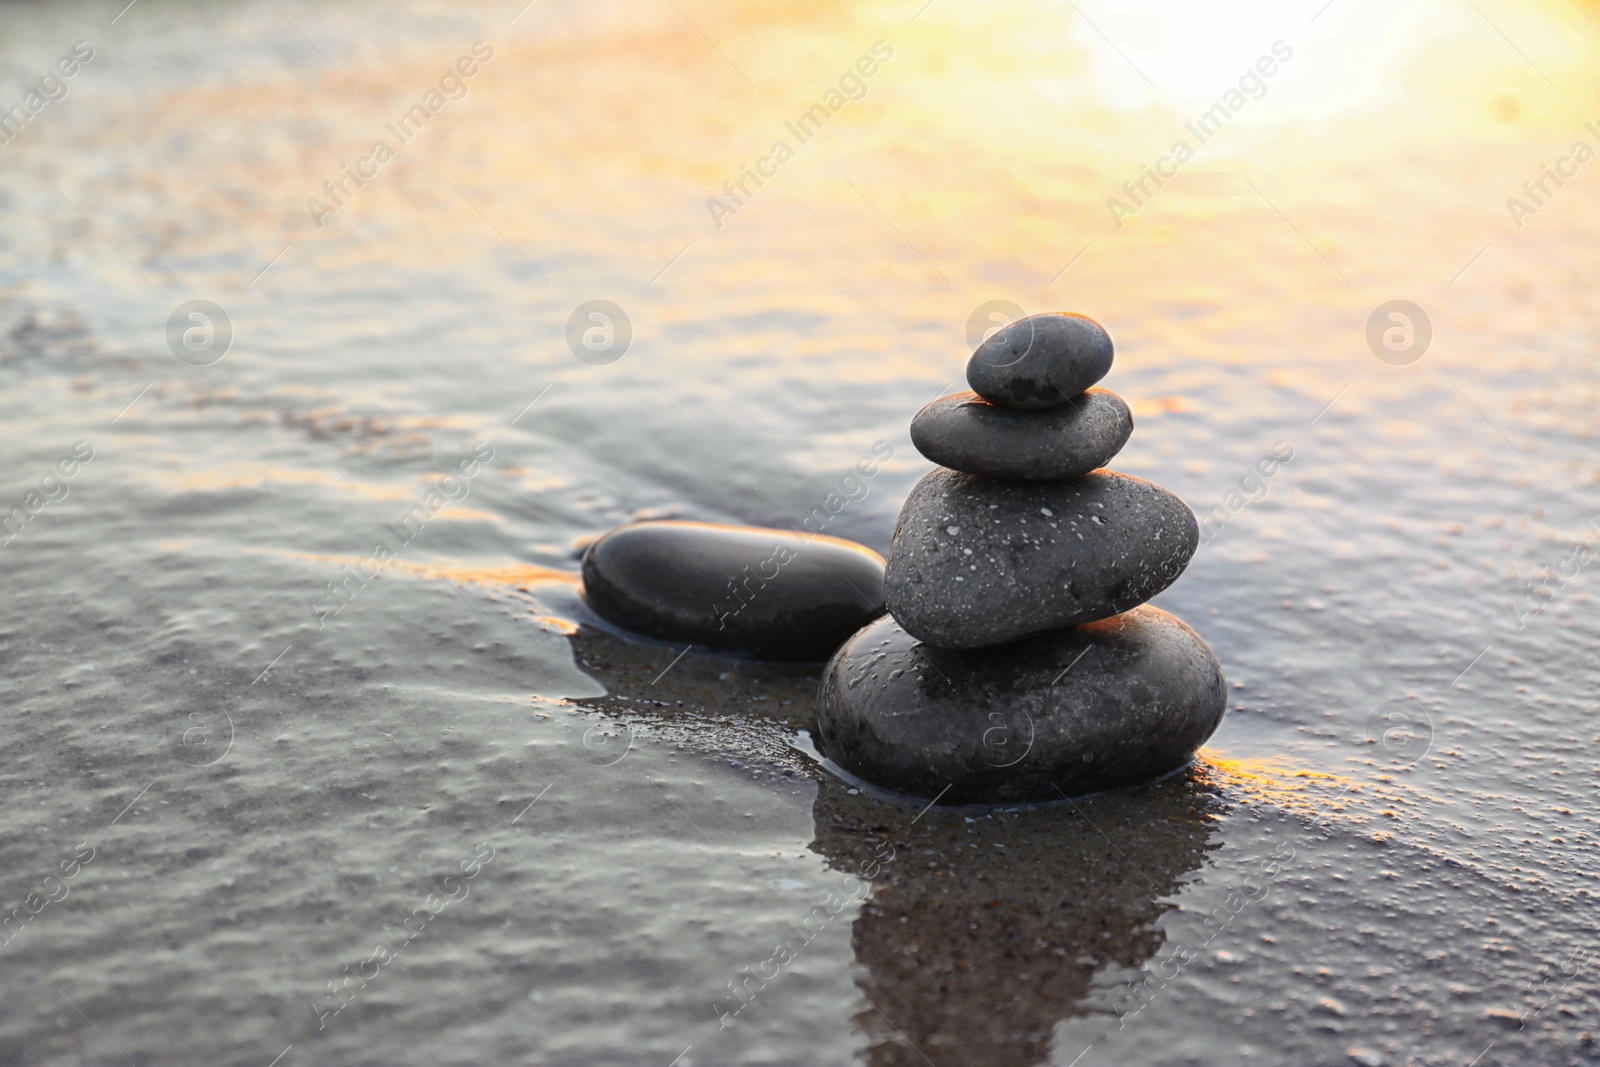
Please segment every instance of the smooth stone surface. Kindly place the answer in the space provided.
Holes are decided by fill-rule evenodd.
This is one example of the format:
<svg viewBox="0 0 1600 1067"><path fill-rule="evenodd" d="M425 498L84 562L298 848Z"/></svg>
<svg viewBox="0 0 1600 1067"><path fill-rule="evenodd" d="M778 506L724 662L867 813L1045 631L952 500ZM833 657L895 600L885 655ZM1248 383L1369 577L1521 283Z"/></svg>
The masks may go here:
<svg viewBox="0 0 1600 1067"><path fill-rule="evenodd" d="M1104 389L1091 389L1060 407L1034 413L999 407L968 391L943 397L925 406L913 419L910 430L912 442L923 456L942 466L967 473L1005 479L1054 480L1075 478L1105 465L1124 445L1133 431L1133 418L1124 400Z"/></svg>
<svg viewBox="0 0 1600 1067"><path fill-rule="evenodd" d="M884 612L883 558L866 547L840 538L800 535L790 531L663 520L629 525L610 531L587 548L582 561L585 600L598 615L621 628L656 639L775 660L813 662L827 659L849 635Z"/></svg>
<svg viewBox="0 0 1600 1067"><path fill-rule="evenodd" d="M818 699L819 750L852 774L874 785L948 803L1039 801L1083 794L1150 780L1183 766L1217 727L1225 710L1226 690L1222 669L1207 644L1180 619L1146 605L1112 618L977 652L944 650L919 643L889 615L867 626L838 651L824 672Z"/></svg>
<svg viewBox="0 0 1600 1067"><path fill-rule="evenodd" d="M1069 482L1004 481L938 469L916 484L902 509L892 543L886 577L887 607L909 633L930 644L955 650L1003 643L1037 632L1109 617L1141 604L1170 585L1181 574L1199 544L1196 517L1181 500L1161 487L1117 472L1101 470Z"/></svg>
<svg viewBox="0 0 1600 1067"><path fill-rule="evenodd" d="M1025 317L997 332L974 351L966 370L969 386L983 398L998 406L1034 410L1056 407L1085 391L1109 373L1113 360L1113 344L1107 332L1094 320L1075 314L1049 313Z"/></svg>

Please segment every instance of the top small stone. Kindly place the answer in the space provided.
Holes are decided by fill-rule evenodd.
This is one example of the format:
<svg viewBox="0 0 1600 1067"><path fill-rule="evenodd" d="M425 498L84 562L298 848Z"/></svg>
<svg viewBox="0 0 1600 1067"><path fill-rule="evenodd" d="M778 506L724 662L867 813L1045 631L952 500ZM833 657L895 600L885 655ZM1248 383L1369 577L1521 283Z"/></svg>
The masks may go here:
<svg viewBox="0 0 1600 1067"><path fill-rule="evenodd" d="M994 405L1016 409L1037 410L1059 406L1093 386L1109 372L1114 357L1111 337L1098 323L1084 316L1064 313L1044 313L1023 318L998 331L975 350L967 366L967 381L974 392Z"/></svg>

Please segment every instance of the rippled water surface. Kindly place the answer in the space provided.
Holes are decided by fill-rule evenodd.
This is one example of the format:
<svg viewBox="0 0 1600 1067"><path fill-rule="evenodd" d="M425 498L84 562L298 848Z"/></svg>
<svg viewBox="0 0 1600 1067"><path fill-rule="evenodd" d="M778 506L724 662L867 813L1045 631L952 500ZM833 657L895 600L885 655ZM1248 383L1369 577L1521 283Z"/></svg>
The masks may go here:
<svg viewBox="0 0 1600 1067"><path fill-rule="evenodd" d="M1600 180L1595 10L1561 3L1063 4L1023 0L735 5L709 0L583 4L172 3L0 3L0 101L29 119L0 150L0 422L4 427L4 581L0 892L5 910L0 1061L33 1064L1293 1064L1595 1063L1597 710L1596 246ZM1194 768L1150 787L1041 810L930 809L857 790L816 763L808 740L815 673L624 640L585 612L576 557L586 541L630 518L668 517L787 526L810 514L878 440L895 456L826 529L885 551L901 499L928 467L908 444L909 416L961 380L973 312L989 301L1094 315L1118 340L1109 386L1129 399L1139 426L1116 466L1179 492L1216 533L1159 602L1210 640L1230 677L1231 711ZM574 358L567 320L591 299L623 308L632 336L623 358ZM1374 356L1367 320L1389 300L1414 301L1432 324L1427 348ZM193 299L224 309L232 343L190 352L168 318ZM402 538L396 529L432 492L451 498ZM420 102L429 119L403 141L389 128ZM1251 471L1274 448L1293 455L1269 480Z"/></svg>

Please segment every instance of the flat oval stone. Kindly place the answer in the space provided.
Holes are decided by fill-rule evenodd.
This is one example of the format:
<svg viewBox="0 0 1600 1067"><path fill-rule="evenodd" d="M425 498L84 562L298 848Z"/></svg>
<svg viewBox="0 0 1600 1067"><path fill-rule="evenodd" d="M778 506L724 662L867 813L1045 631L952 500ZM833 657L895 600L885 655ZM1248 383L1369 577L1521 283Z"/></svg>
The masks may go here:
<svg viewBox="0 0 1600 1067"><path fill-rule="evenodd" d="M635 523L610 531L588 547L581 561L585 600L598 615L619 627L651 638L774 660L813 662L827 659L849 635L884 612L883 558L864 546L839 538L760 528L673 521Z"/></svg>
<svg viewBox="0 0 1600 1067"><path fill-rule="evenodd" d="M847 642L826 667L818 695L818 749L851 774L881 787L950 803L1016 802L1058 799L1147 781L1182 767L1217 727L1225 710L1226 690L1222 669L1208 645L1182 621L1154 607L1142 606L1111 618L976 652L949 651L919 643L888 615L869 625Z"/></svg>
<svg viewBox="0 0 1600 1067"><path fill-rule="evenodd" d="M1065 482L1005 481L938 469L915 485L899 516L886 573L887 608L908 632L929 644L951 649L970 649L1007 642L1033 633L1110 617L1142 603L1169 586L1182 573L1198 545L1198 525L1192 512L1181 500L1158 485L1105 469Z"/></svg>
<svg viewBox="0 0 1600 1067"><path fill-rule="evenodd" d="M969 386L980 396L997 406L1034 410L1056 407L1085 391L1108 374L1114 357L1111 338L1097 322L1084 316L1064 313L1045 313L1020 319L995 333L974 351L966 370Z"/></svg>
<svg viewBox="0 0 1600 1067"><path fill-rule="evenodd" d="M1134 424L1127 404L1113 392L1093 387L1059 407L1033 412L995 406L969 391L934 400L915 415L910 428L912 442L922 455L941 466L972 474L1004 479L1055 480L1075 478L1105 465L1127 443Z"/></svg>

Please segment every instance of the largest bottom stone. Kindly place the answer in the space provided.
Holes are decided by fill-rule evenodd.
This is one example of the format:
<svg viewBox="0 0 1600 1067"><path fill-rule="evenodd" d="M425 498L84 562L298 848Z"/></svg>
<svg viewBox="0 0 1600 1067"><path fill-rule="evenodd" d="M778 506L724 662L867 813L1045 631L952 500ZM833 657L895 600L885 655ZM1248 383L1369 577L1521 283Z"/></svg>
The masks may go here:
<svg viewBox="0 0 1600 1067"><path fill-rule="evenodd" d="M1178 618L1146 605L1111 618L977 651L952 651L921 644L887 615L858 632L830 660L819 689L819 749L847 771L877 786L948 803L1036 801L1058 799L1151 780L1184 765L1217 727L1225 709L1226 689L1221 667L1205 641Z"/></svg>

